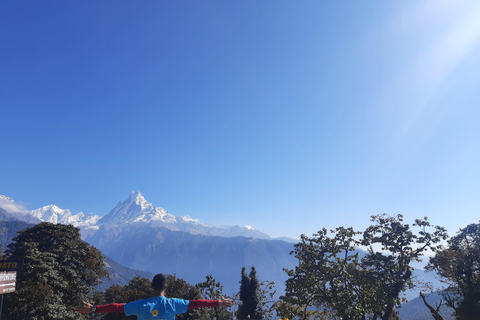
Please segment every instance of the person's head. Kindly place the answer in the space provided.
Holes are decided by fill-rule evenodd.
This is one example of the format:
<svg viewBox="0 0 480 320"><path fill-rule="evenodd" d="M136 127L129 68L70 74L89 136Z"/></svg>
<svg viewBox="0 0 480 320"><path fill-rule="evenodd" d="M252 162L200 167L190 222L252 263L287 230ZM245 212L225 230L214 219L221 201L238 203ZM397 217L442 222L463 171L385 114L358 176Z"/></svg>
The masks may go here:
<svg viewBox="0 0 480 320"><path fill-rule="evenodd" d="M156 275L155 275L152 281L152 286L154 290L154 291L161 292L165 290L167 282L166 276L163 274L158 274Z"/></svg>

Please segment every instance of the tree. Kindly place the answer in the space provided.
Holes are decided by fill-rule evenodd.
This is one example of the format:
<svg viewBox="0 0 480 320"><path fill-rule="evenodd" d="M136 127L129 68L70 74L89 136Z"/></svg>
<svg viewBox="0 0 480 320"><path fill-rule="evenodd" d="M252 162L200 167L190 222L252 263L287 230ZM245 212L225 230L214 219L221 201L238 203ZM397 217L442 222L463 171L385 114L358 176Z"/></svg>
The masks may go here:
<svg viewBox="0 0 480 320"><path fill-rule="evenodd" d="M476 319L480 313L480 223L475 224L471 224L461 230L453 237L448 240L448 247L437 251L434 257L431 257L426 269L436 272L448 286L443 292L444 299L447 305L454 309L454 315L458 320Z"/></svg>
<svg viewBox="0 0 480 320"><path fill-rule="evenodd" d="M400 303L400 294L411 282L412 269L410 263L419 259L427 249L435 250L439 242L447 237L445 229L437 226L431 226L427 218L416 220L413 226L419 228L418 233L413 232L409 224L404 224L402 215L390 216L385 214L372 217L373 224L363 232L358 232L350 228L339 227L329 232L324 228L310 238L302 234L300 243L295 244L293 253L299 262L295 270L286 270L289 278L286 283L286 295L281 300L292 305L288 312L296 312L295 316L305 319L309 318L318 309L346 320L352 319L372 319L381 318L385 320L395 316L394 308ZM360 245L367 247L368 251L362 259L356 249Z"/></svg>
<svg viewBox="0 0 480 320"><path fill-rule="evenodd" d="M130 280L128 284L124 288L123 301L128 302L134 301L142 299L147 299L153 295L153 289L151 280L147 278L136 276Z"/></svg>
<svg viewBox="0 0 480 320"><path fill-rule="evenodd" d="M126 300L126 286L122 286L117 284L114 284L105 290L104 299L93 300L93 305L97 305L114 303L118 303L129 302ZM120 313L107 313L103 314L95 315L103 320L124 320L129 318L125 315ZM131 319L135 320L136 316L132 316ZM95 299L95 296L91 297Z"/></svg>
<svg viewBox="0 0 480 320"><path fill-rule="evenodd" d="M428 303L424 294L422 293L424 292L420 292L419 294L426 307L428 308L431 314L435 320L444 320L440 313L440 309L442 304L442 302L441 300L439 304L437 304L435 308Z"/></svg>
<svg viewBox="0 0 480 320"><path fill-rule="evenodd" d="M237 319L243 320L244 319L261 319L261 314L259 311L259 299L258 295L259 289L259 281L257 277L255 266L251 266L251 271L249 275L247 275L245 267L242 268L241 275L240 288L239 297L240 301L239 306L237 312Z"/></svg>
<svg viewBox="0 0 480 320"><path fill-rule="evenodd" d="M259 304L257 308L260 314L261 318L266 319L270 319L274 318L274 314L276 311L274 297L276 293L275 282L266 280L260 282L259 287L258 294L257 292Z"/></svg>
<svg viewBox="0 0 480 320"><path fill-rule="evenodd" d="M5 253L8 260L24 262L23 270L17 274L17 289L15 293L8 295L7 308L6 314L9 320L21 320L25 319L38 320L63 319L79 319L79 315L74 309L95 286L99 283L101 278L107 277L108 273L104 268L103 256L97 249L81 240L79 229L69 225L53 224L44 222L19 232L19 235L13 238L13 242L9 245Z"/></svg>
<svg viewBox="0 0 480 320"><path fill-rule="evenodd" d="M372 216L371 221L376 223L367 228L363 235L362 245L369 246L369 252L362 263L367 266L368 270L373 273L383 286L381 291L384 296L384 306L382 320L387 320L394 315L394 308L399 305L400 301L399 297L401 292L405 291L408 285L412 285L411 278L413 268L409 265L415 261L420 261L425 251L430 250L435 251L441 248L440 242L447 239L447 234L445 228L438 226L431 225L427 217L420 219L416 219L412 226L420 229L416 234L408 224L403 224L403 215L390 216L386 214ZM373 248L374 245L380 245L380 250L376 252Z"/></svg>
<svg viewBox="0 0 480 320"><path fill-rule="evenodd" d="M196 286L199 290L203 298L209 300L217 300L223 298L223 287L219 281L218 283L212 275L206 275L206 282L198 283ZM225 320L233 320L233 314L226 308L209 308L205 310L207 315L208 319Z"/></svg>
<svg viewBox="0 0 480 320"><path fill-rule="evenodd" d="M329 232L324 228L310 238L305 235L301 235L301 242L294 245L293 253L298 260L298 266L293 270L285 270L290 278L286 282L286 295L282 297L283 305L283 313L303 319L308 319L314 316L330 313L343 319L365 319L367 314L373 313L371 305L372 295L375 291L370 289L369 283L366 279L366 273L360 268L359 253L354 250L359 241L354 238L360 234L351 228L339 227ZM290 305L289 309L284 308ZM372 282L372 286L377 282ZM323 309L322 313L318 309Z"/></svg>

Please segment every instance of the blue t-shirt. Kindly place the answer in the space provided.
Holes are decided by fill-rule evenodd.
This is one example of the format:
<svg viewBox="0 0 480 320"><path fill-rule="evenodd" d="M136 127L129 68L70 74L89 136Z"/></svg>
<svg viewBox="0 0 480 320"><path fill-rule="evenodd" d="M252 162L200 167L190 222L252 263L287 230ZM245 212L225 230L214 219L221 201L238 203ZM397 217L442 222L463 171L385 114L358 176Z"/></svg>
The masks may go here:
<svg viewBox="0 0 480 320"><path fill-rule="evenodd" d="M136 315L139 320L149 320L153 319L158 320L162 319L167 320L174 320L176 314L186 313L188 309L189 301L175 298L167 298L163 296L158 296L147 299L134 301L124 304L124 311L127 316L132 315Z"/></svg>

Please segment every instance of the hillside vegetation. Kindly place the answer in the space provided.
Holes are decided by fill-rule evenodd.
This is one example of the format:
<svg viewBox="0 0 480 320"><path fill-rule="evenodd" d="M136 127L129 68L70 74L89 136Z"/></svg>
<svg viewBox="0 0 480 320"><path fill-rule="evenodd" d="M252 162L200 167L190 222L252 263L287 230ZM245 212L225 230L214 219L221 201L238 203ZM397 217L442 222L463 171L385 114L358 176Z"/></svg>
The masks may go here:
<svg viewBox="0 0 480 320"><path fill-rule="evenodd" d="M294 268L285 270L287 275L285 295L275 299L275 284L268 281L258 281L254 265L249 277L244 267L239 274L240 291L232 295L239 303L238 313L232 311L221 314L199 311L186 314L179 319L244 319L246 309L257 318L366 320L371 319L433 319L443 320L452 319L465 320L474 319L480 312L480 270L480 224L470 224L447 241L447 248L439 244L448 238L444 228L430 224L427 218L417 220L411 225L404 223L402 215L391 216L385 215L372 216L372 225L363 231L341 227L329 231L324 228L310 238L302 234L300 242L294 245L293 255L298 262ZM82 240L78 229L70 225L43 223L25 228L13 236L14 230L26 226L22 224L9 222L0 224L3 240L14 237L2 255L8 261L24 261L24 267L17 277L17 288L14 293L5 295L4 313L7 320L31 319L35 320L64 319L88 319L75 312L74 308L86 299L98 304L131 301L149 294L149 283L151 274L137 275L124 284L114 284L99 291L99 283L110 272L112 277L119 266L114 261L105 259L99 250ZM419 260L427 249L436 252L426 268L437 273L447 285L446 290L438 294L427 295L425 301L416 299L402 307L401 292L416 285L412 278L412 262ZM193 285L172 274L169 279L172 285L170 295L186 299L215 298L224 295L223 286L215 279L215 275L205 275L207 281ZM108 315L96 315L97 319L123 319L121 315ZM366 248L366 253L360 255L358 247Z"/></svg>

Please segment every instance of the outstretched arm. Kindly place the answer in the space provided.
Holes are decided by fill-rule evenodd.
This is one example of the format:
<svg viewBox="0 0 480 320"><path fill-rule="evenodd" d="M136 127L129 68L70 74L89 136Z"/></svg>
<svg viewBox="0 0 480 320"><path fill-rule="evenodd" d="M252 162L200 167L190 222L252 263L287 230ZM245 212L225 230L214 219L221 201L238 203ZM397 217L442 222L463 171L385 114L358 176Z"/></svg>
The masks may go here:
<svg viewBox="0 0 480 320"><path fill-rule="evenodd" d="M78 307L76 307L76 311L82 314L95 313L104 313L113 312L124 313L124 303L115 303L104 305L97 306L96 305L95 310L93 305L84 301L82 305Z"/></svg>
<svg viewBox="0 0 480 320"><path fill-rule="evenodd" d="M206 308L223 307L227 307L232 306L236 303L233 300L223 297L219 300L189 300L189 303L188 310L196 308Z"/></svg>

